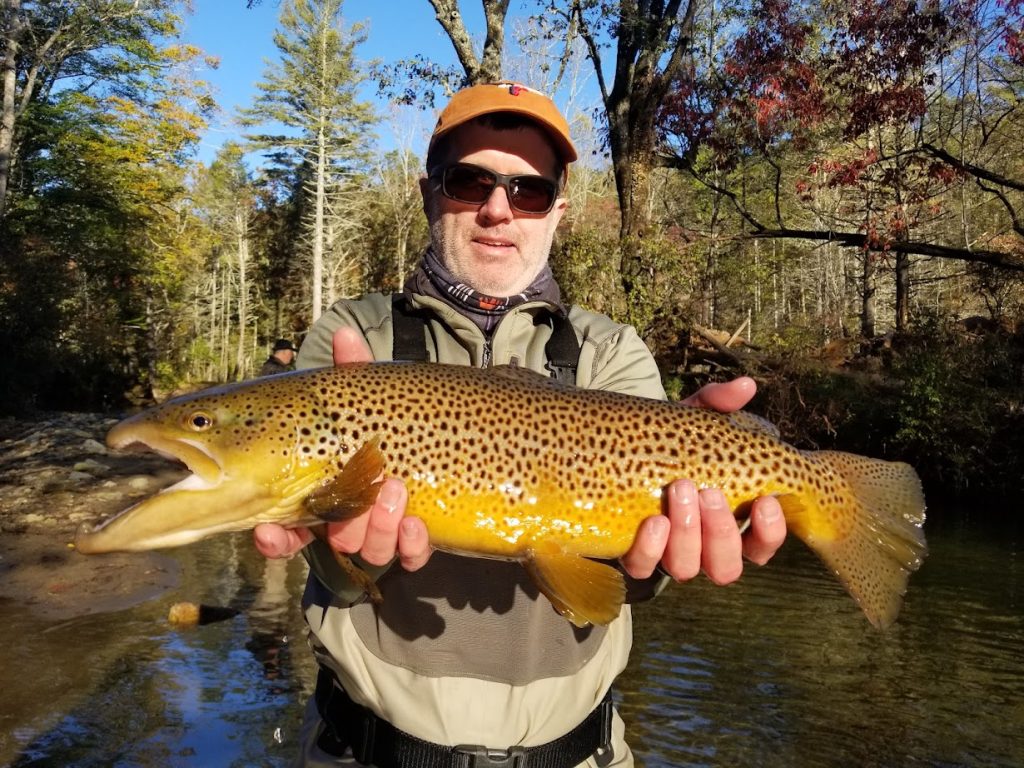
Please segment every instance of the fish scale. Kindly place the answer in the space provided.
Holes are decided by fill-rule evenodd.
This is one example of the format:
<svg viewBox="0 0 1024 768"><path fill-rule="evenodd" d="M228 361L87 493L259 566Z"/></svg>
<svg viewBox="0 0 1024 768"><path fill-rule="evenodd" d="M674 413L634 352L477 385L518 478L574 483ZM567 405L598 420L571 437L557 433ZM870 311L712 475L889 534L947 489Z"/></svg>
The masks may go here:
<svg viewBox="0 0 1024 768"><path fill-rule="evenodd" d="M264 521L296 526L341 520L364 512L374 501L381 475L401 477L410 493L407 513L424 519L433 546L460 554L520 560L556 608L576 624L607 623L618 615L625 593L622 572L604 562L627 552L643 519L661 513L663 488L684 477L703 487L720 487L737 516L745 516L756 497L775 494L782 505L790 531L810 546L845 585L874 625L885 626L895 619L909 576L924 558L924 501L917 475L908 465L832 451L801 452L768 432L754 416L716 412L612 392L578 389L518 368L481 369L437 364L367 363L297 372L229 385L175 399L123 421L107 437L113 448L138 442L183 460L195 474L94 529L83 529L75 543L83 553L174 546L222 531L246 529Z"/></svg>

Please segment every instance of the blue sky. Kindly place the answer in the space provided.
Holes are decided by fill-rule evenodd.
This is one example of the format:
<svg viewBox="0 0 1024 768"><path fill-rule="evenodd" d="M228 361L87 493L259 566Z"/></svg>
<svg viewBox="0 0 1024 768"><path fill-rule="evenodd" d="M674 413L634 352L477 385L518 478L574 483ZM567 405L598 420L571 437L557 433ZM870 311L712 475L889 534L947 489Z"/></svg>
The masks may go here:
<svg viewBox="0 0 1024 768"><path fill-rule="evenodd" d="M206 135L199 153L199 160L209 162L222 142L240 135L230 121L238 107L250 105L255 91L254 84L262 79L266 58L276 62L277 51L272 42L280 7L279 0L265 0L252 9L246 10L246 0L194 0L194 13L185 18L183 39L220 58L220 68L203 75L217 87L217 98L224 112ZM433 9L428 0L345 0L342 11L347 26L363 21L369 28L368 40L356 50L361 60L380 59L390 63L419 53L441 64L455 63L455 55L451 45L435 18ZM402 112L399 129L393 129L386 120L378 129L378 140L383 147L389 148L410 140L414 151L421 152L429 129L433 123L433 115L408 109ZM483 25L479 3L465 3L469 33L476 35ZM368 83L363 98L385 106L377 97L373 83ZM397 138L395 132L412 133L413 137Z"/></svg>

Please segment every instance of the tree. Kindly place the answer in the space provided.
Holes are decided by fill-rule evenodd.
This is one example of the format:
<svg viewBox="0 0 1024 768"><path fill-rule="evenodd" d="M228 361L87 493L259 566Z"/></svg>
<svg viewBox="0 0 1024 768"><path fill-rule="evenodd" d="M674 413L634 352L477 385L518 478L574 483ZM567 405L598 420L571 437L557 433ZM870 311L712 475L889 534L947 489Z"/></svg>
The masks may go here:
<svg viewBox="0 0 1024 768"><path fill-rule="evenodd" d="M293 133L249 135L252 146L276 150L275 159L282 164L304 168L299 174L306 180L304 190L308 212L306 230L312 261L310 290L311 318L314 323L322 313L325 278L325 251L329 234L328 215L331 202L349 177L364 161L366 140L372 116L371 106L357 100L356 88L364 77L355 68L354 51L363 38L359 26L346 30L341 27L342 0L286 0L281 9L280 25L273 39L282 59L268 66L258 87L260 93L251 108L242 111L244 125L281 124Z"/></svg>
<svg viewBox="0 0 1024 768"><path fill-rule="evenodd" d="M45 102L53 91L73 80L77 87L96 92L115 83L127 95L155 73L154 47L150 40L158 36L171 34L179 20L174 11L178 0L153 0L144 4L136 0L81 0L71 4L57 0L0 0L0 129L0 226L4 219L12 172L16 169L19 139L19 124L33 104Z"/></svg>
<svg viewBox="0 0 1024 768"><path fill-rule="evenodd" d="M250 312L254 271L251 254L251 222L255 213L255 195L249 172L244 163L244 150L240 145L228 141L218 152L210 167L200 178L195 190L201 216L206 220L210 239L207 246L211 259L227 261L232 267L226 272L233 273L235 311L224 316L234 318L234 333L229 326L223 335L234 339L235 351L233 369L235 377L242 378L251 373L251 359L247 345L247 330L252 314L254 330L257 326L256 315ZM219 372L223 379L228 375L227 370ZM211 313L211 319L216 318L216 313Z"/></svg>
<svg viewBox="0 0 1024 768"><path fill-rule="evenodd" d="M179 22L172 0L144 3L90 0L77 3L21 1L1 5L0 58L4 61L2 152L3 217L0 226L4 258L0 260L0 347L15 350L3 389L11 406L43 400L50 407L84 407L115 403L131 382L141 382L140 395L161 375L159 358L173 346L177 318L173 311L183 276L191 273L195 230L184 195L187 163L212 104L208 91L192 76L201 51L173 44ZM34 340L30 348L14 342L28 334Z"/></svg>

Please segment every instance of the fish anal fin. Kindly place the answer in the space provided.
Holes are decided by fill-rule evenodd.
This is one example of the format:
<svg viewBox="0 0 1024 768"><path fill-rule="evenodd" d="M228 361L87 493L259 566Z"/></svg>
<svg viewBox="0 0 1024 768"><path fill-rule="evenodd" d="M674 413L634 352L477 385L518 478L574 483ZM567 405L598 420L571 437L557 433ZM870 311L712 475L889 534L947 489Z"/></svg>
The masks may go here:
<svg viewBox="0 0 1024 768"><path fill-rule="evenodd" d="M578 627L584 627L590 624L607 625L619 615L626 593L623 574L611 566L590 560L581 556L560 551L544 551L530 550L524 565L542 593L548 598L558 612Z"/></svg>
<svg viewBox="0 0 1024 768"><path fill-rule="evenodd" d="M380 488L385 462L379 446L379 437L375 436L362 445L348 460L337 475L312 492L305 500L306 509L320 520L335 522L356 517L370 508L376 500Z"/></svg>
<svg viewBox="0 0 1024 768"><path fill-rule="evenodd" d="M358 567L350 557L332 548L332 553L336 562L349 579L366 594L373 604L380 605L383 601L382 594L374 579L364 570Z"/></svg>

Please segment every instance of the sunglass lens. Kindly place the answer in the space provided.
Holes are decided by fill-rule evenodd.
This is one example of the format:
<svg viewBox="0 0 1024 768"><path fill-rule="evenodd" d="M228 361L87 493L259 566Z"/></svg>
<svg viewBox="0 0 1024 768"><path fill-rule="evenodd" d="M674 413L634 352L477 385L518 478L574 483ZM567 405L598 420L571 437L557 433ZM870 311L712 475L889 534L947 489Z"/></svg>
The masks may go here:
<svg viewBox="0 0 1024 768"><path fill-rule="evenodd" d="M526 213L541 213L546 212L551 208L555 194L554 186L545 179L538 177L519 177L511 180L509 187L511 201L514 207Z"/></svg>
<svg viewBox="0 0 1024 768"><path fill-rule="evenodd" d="M443 190L445 194L460 201L474 204L483 203L494 189L496 182L495 176L484 169L477 169L466 166L456 165L445 170L443 181Z"/></svg>

